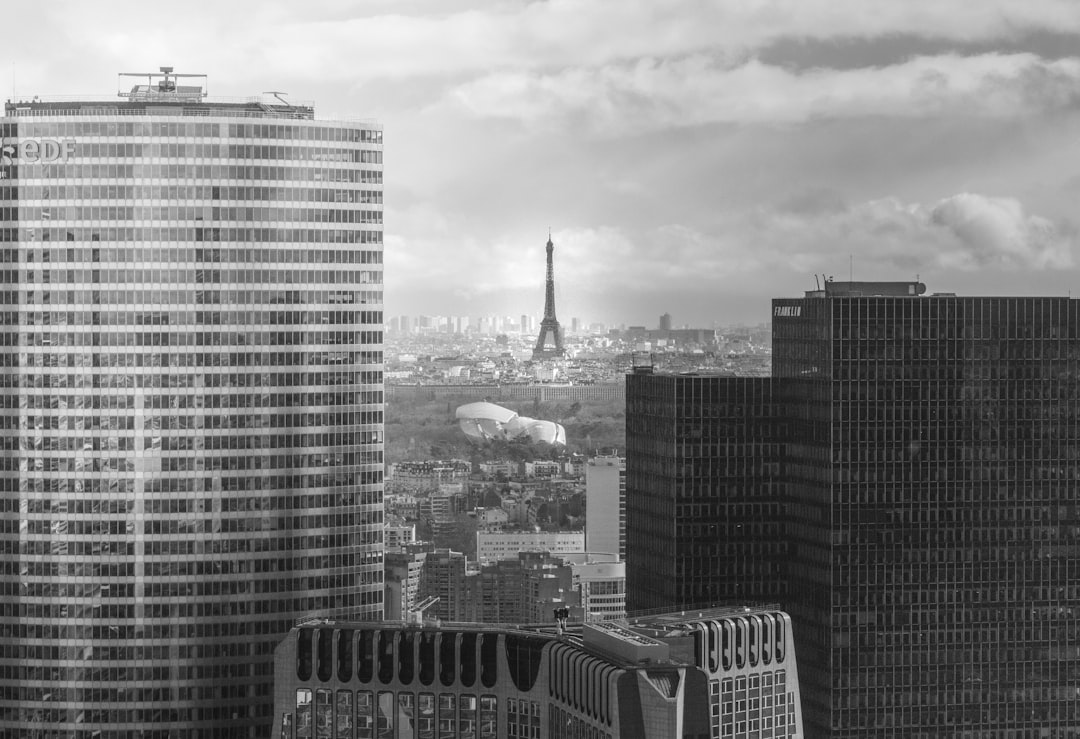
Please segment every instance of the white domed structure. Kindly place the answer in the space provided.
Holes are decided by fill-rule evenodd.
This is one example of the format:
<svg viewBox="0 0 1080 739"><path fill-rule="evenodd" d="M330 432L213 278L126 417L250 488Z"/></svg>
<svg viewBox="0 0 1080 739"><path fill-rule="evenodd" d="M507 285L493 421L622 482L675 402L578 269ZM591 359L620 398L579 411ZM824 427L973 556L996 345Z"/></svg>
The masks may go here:
<svg viewBox="0 0 1080 739"><path fill-rule="evenodd" d="M535 441L565 446L566 436L564 427L554 422L519 416L516 412L486 401L466 404L457 408L456 417L463 432L472 440L480 442L498 439L511 440L526 436Z"/></svg>

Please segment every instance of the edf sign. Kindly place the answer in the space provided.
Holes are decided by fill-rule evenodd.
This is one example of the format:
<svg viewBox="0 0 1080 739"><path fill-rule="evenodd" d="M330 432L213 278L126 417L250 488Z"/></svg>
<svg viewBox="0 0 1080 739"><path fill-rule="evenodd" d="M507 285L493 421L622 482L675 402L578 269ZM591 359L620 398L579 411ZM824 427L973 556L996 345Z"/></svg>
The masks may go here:
<svg viewBox="0 0 1080 739"><path fill-rule="evenodd" d="M12 143L5 142L0 149L0 167L15 164L66 162L74 153L76 143L74 139L57 140L53 139L25 139Z"/></svg>

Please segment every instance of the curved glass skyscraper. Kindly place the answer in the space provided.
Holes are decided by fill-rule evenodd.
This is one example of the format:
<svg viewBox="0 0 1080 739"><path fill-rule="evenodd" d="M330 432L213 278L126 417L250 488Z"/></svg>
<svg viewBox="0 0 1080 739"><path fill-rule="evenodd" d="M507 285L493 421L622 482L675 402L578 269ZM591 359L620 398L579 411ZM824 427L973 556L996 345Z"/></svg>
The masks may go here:
<svg viewBox="0 0 1080 739"><path fill-rule="evenodd" d="M262 736L270 729L274 649L297 620L314 614L364 619L382 617L382 130L370 123L315 120L311 106L209 101L199 87L159 74L114 101L11 102L0 124L0 254L0 734L21 736L118 737Z"/></svg>

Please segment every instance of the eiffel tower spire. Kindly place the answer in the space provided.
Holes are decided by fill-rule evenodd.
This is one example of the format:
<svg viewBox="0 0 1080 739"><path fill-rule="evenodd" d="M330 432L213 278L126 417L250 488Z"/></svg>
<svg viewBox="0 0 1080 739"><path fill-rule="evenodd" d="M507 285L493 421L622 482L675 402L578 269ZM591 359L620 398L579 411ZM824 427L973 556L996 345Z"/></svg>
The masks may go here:
<svg viewBox="0 0 1080 739"><path fill-rule="evenodd" d="M549 228L549 236L546 246L546 286L544 315L541 323L539 335L532 356L533 360L562 357L564 354L562 329L556 317L553 263L553 254L554 246Z"/></svg>

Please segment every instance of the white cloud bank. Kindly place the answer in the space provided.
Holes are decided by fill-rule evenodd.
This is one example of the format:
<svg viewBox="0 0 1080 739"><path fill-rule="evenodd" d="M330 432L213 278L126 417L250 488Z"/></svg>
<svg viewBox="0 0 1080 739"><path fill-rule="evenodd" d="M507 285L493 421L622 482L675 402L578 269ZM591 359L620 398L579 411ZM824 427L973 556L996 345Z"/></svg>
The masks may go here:
<svg viewBox="0 0 1080 739"><path fill-rule="evenodd" d="M386 2L346 3L318 0L301 3L266 0L190 1L180 10L156 10L133 0L104 0L97 2L56 2L45 8L55 29L50 35L80 40L79 55L152 62L166 52L175 64L198 60L207 71L228 70L236 78L250 75L265 79L322 79L346 84L427 76L446 78L490 73L601 66L644 58L677 58L706 52L741 59L780 40L838 41L900 35L962 43L1016 38L1031 32L1080 33L1080 17L1074 0L947 2L940 0L663 0L582 0L446 2ZM11 26L39 27L39 13L30 5L13 11ZM12 41L32 51L36 34Z"/></svg>
<svg viewBox="0 0 1080 739"><path fill-rule="evenodd" d="M1030 53L918 57L897 65L842 70L828 69L792 70L752 60L730 68L710 56L699 55L673 60L644 59L634 63L568 69L553 73L505 72L490 75L458 86L448 94L451 101L476 117L516 119L530 125L560 128L586 128L594 133L616 135L714 123L791 124L815 119L872 116L908 118L945 115L962 116L1017 117L1080 106L1080 59L1044 60Z"/></svg>

